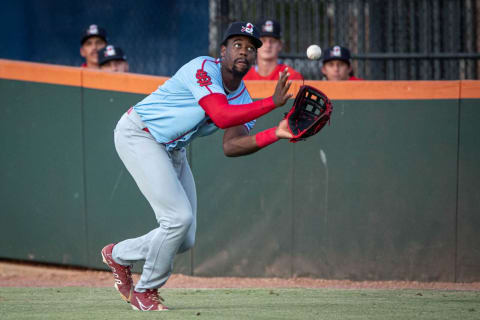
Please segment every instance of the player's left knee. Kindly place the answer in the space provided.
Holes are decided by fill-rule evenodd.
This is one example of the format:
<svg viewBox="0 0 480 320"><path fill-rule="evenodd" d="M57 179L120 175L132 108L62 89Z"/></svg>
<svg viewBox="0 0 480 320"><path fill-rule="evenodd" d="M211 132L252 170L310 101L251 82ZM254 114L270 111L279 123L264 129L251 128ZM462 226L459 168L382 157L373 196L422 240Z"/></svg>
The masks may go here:
<svg viewBox="0 0 480 320"><path fill-rule="evenodd" d="M188 230L193 222L193 216L190 212L187 214L183 214L176 217L176 222L178 226L187 230Z"/></svg>

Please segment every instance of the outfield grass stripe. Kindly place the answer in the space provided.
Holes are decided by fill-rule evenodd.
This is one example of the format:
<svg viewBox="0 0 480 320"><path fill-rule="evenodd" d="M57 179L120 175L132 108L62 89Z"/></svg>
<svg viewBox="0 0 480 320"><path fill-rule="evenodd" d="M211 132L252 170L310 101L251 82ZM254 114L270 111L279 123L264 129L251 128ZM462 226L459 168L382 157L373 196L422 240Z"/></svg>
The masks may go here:
<svg viewBox="0 0 480 320"><path fill-rule="evenodd" d="M166 299L166 304L173 310L165 312L144 313L133 311L127 303L123 302L115 290L107 288L66 287L68 288L0 288L0 319L158 319L220 319L224 320L253 319L357 319L361 320L372 319L480 319L480 292L476 291L395 290L308 289L166 289L161 291L161 295Z"/></svg>

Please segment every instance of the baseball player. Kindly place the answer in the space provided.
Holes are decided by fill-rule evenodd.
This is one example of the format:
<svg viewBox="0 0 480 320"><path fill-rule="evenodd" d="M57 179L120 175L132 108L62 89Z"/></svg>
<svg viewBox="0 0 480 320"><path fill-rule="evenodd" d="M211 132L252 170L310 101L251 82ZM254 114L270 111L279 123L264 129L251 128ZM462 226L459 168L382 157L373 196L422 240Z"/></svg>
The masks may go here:
<svg viewBox="0 0 480 320"><path fill-rule="evenodd" d="M96 24L92 24L83 32L81 40L80 54L86 61L81 65L82 67L98 69L99 68L98 61L98 56L97 51L105 47L107 43L107 35L106 31L102 28L97 26Z"/></svg>
<svg viewBox="0 0 480 320"><path fill-rule="evenodd" d="M279 73L287 68L287 65L279 63L279 54L283 47L283 43L281 39L281 28L279 23L272 19L266 19L259 22L257 25L260 29L260 38L263 44L261 48L258 49L256 65L249 70L249 72L245 75L244 80L279 80ZM297 71L290 67L288 67L290 76L289 80L303 80L303 76Z"/></svg>
<svg viewBox="0 0 480 320"><path fill-rule="evenodd" d="M327 49L324 54L323 61L322 72L326 80L331 81L356 80L363 80L363 79L355 77L353 73L353 69L351 65L350 52L347 48L339 46L334 46Z"/></svg>
<svg viewBox="0 0 480 320"><path fill-rule="evenodd" d="M253 135L249 133L255 123L255 119L285 104L292 94L287 93L291 84L288 80L289 74L287 69L281 73L272 97L253 102L242 80L255 61L257 49L263 45L253 24L246 22L235 22L230 25L222 42L220 59L204 56L193 59L178 70L176 74L151 94L131 108L121 117L114 131L115 147L121 159L153 209L159 226L145 235L105 246L101 252L104 262L112 269L116 288L124 299L136 310L151 311L168 310L158 293L158 288L162 287L171 275L175 255L189 250L195 243L197 201L194 180L187 161L185 148L193 139L211 134L220 128L224 129L223 149L226 156L240 156L253 153L281 139L288 139L292 137L285 120L280 121L279 125ZM146 260L138 283L134 287L129 267L138 260Z"/></svg>

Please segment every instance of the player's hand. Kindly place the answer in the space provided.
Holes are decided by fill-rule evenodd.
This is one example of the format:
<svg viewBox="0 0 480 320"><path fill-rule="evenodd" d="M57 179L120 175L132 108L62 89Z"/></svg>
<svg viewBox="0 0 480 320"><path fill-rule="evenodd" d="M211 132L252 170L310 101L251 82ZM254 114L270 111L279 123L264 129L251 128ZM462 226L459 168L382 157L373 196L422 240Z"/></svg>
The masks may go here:
<svg viewBox="0 0 480 320"><path fill-rule="evenodd" d="M288 68L285 68L285 70L281 72L280 72L275 91L272 98L275 105L277 107L283 106L287 101L289 99L294 95L290 93L288 93L288 91L291 85L291 81L288 81L288 77L291 75L288 72Z"/></svg>
<svg viewBox="0 0 480 320"><path fill-rule="evenodd" d="M281 120L275 132L276 136L280 139L291 139L293 136L288 129L287 120L283 119L285 120Z"/></svg>

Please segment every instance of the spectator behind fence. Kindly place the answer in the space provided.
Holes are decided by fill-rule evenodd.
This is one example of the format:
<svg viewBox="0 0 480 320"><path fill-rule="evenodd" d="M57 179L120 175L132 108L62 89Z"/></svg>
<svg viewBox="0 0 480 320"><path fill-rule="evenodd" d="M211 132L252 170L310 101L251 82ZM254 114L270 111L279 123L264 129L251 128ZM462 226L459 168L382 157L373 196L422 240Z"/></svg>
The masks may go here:
<svg viewBox="0 0 480 320"><path fill-rule="evenodd" d="M107 34L105 30L101 28L94 24L92 24L83 32L81 40L80 55L86 60L82 65L82 67L98 69L99 68L98 61L98 56L97 51L105 47L107 43Z"/></svg>
<svg viewBox="0 0 480 320"><path fill-rule="evenodd" d="M257 55L256 65L250 69L248 73L245 75L244 80L279 80L279 73L287 68L290 75L289 80L303 80L303 76L291 67L284 64L278 64L279 54L283 47L283 43L281 39L281 29L280 24L276 21L271 19L267 19L259 22L257 25L260 31L260 36L263 43L262 47L258 48Z"/></svg>
<svg viewBox="0 0 480 320"><path fill-rule="evenodd" d="M122 49L113 45L107 45L106 47L98 51L98 63L101 70L115 72L129 72L129 65L127 60L127 56L124 53Z"/></svg>
<svg viewBox="0 0 480 320"><path fill-rule="evenodd" d="M364 80L354 76L353 69L351 63L350 52L347 48L339 46L334 46L325 50L323 60L322 72L326 80L331 81L356 80Z"/></svg>

